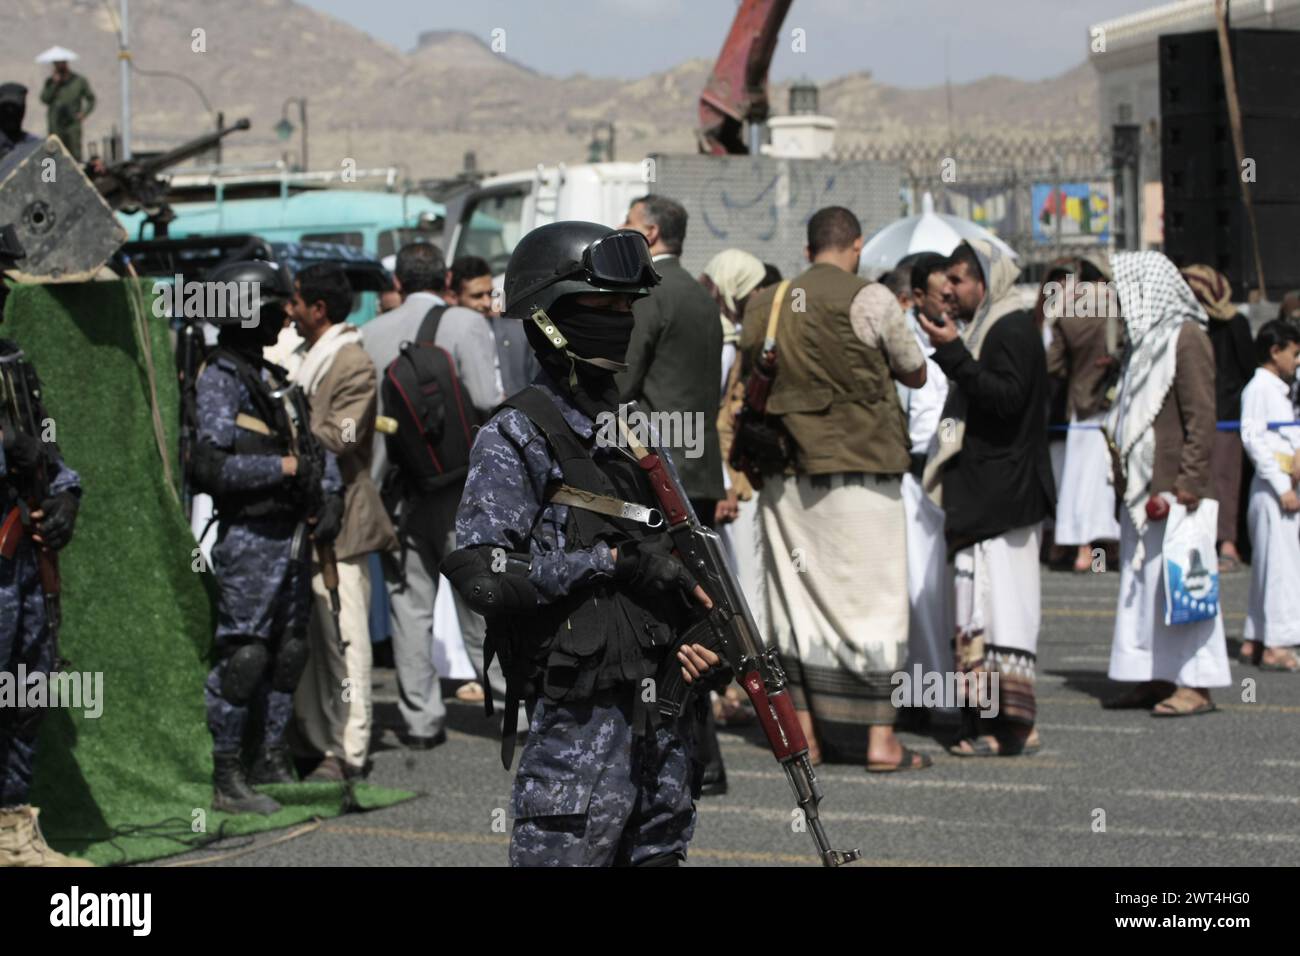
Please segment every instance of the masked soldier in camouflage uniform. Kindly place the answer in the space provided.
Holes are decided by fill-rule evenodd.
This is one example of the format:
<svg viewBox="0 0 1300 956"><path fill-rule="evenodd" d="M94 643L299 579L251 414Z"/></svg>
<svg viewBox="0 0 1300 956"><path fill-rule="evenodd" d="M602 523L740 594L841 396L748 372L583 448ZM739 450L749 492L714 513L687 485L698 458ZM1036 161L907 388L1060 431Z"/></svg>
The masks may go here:
<svg viewBox="0 0 1300 956"><path fill-rule="evenodd" d="M16 549L9 558L0 553L0 677L16 689L22 673L29 687L38 675L49 675L56 665L55 636L48 625L44 595L38 571L37 549L60 550L70 542L81 494L80 476L65 465L55 443L19 430L6 409L0 415L3 443L0 455L0 527L17 534ZM21 706L16 698L12 704L0 700L0 866L90 866L88 862L59 854L46 845L37 823L38 809L29 805L39 724L47 708ZM49 419L40 399L40 387L34 371L13 341L0 339L0 360L11 367L13 381L26 381L28 393L33 399L33 417L42 429ZM43 458L49 494L20 524L34 469Z"/></svg>
<svg viewBox="0 0 1300 956"><path fill-rule="evenodd" d="M692 767L691 721L660 718L653 689L675 668L688 683L728 677L716 654L700 645L681 643L693 601L708 602L663 535L652 489L626 446L598 439L618 409L613 373L622 368L633 325L631 303L657 281L643 236L590 223L562 222L541 226L518 242L506 274L507 316L521 319L544 371L478 432L457 520L457 551L448 557L443 570L468 603L489 619L487 655L500 654L508 682L507 731L520 699L528 701L532 719L511 798L514 824L509 854L512 865L677 865L684 857L696 821L693 799L701 767ZM615 506L612 515L581 505L554 500L560 484L594 493ZM509 766L515 734L506 733L502 759Z"/></svg>
<svg viewBox="0 0 1300 956"><path fill-rule="evenodd" d="M292 696L307 660L312 541L329 544L339 532L342 515L342 484L333 455L323 455L324 468L294 454L291 442L293 424L278 390L285 388L286 372L261 358L263 348L276 342L293 288L284 270L273 263L250 261L223 266L208 276L208 282L258 283L261 291L255 321L208 319L222 325L217 346L197 379L195 448L191 467L195 487L214 496L219 534L212 554L219 590L215 664L205 685L209 729L214 739L214 810L271 814L280 808L276 801L251 789L249 784L292 783L294 778L284 737L292 712ZM261 726L251 770L246 773L241 756L250 719Z"/></svg>

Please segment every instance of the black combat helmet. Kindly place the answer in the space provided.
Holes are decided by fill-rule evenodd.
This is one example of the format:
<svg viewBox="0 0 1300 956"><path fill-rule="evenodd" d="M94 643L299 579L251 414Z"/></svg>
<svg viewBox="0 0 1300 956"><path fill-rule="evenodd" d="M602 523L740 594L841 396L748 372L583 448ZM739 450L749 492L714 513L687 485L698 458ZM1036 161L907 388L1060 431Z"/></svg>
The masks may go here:
<svg viewBox="0 0 1300 956"><path fill-rule="evenodd" d="M615 230L596 223L577 221L562 221L541 226L524 235L515 247L506 271L504 286L506 317L529 319L537 309L547 310L562 296L592 292L622 293L637 297L649 294L649 287L659 283L660 277L653 268L648 246L643 235L633 230Z"/></svg>
<svg viewBox="0 0 1300 956"><path fill-rule="evenodd" d="M220 264L204 276L205 283L238 283L246 291L241 291L238 301L251 306L251 310L259 313L262 309L274 307L283 312L284 304L293 298L294 288L287 269L277 263L263 260L243 260ZM244 320L253 316L226 315L204 317L215 325L243 324ZM256 291L256 300L244 296Z"/></svg>

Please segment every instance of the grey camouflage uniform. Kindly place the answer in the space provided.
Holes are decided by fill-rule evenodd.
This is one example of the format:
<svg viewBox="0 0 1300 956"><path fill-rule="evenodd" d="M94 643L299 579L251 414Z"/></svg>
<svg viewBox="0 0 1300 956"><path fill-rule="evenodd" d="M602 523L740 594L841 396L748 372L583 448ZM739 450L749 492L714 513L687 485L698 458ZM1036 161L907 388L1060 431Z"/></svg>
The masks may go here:
<svg viewBox="0 0 1300 956"><path fill-rule="evenodd" d="M27 535L23 535L12 560L0 559L0 672L11 675L16 683L20 665L24 668L29 684L35 674L49 674L55 664L54 638L47 626L45 604L37 567L35 547ZM24 714L16 711L11 711L1 703L0 708L0 809L28 804L36 750L40 712ZM51 496L67 492L81 498L81 481L79 475L65 464L56 445L52 442L44 444ZM7 485L11 473L0 448L0 486ZM6 497L6 505L0 508L0 523L7 517L11 508ZM44 408L37 408L38 420L46 419Z"/></svg>
<svg viewBox="0 0 1300 956"><path fill-rule="evenodd" d="M233 703L221 694L226 653L234 645L253 639L270 642L272 651L287 633L305 633L311 606L311 545L305 534L299 536L296 554L294 544L300 521L282 517L228 522L218 517L218 539L211 553L219 590L216 633L218 662L210 671L205 686L208 722L217 752L239 751L250 715L261 719L264 746L279 745L292 715L292 692L272 689L269 679L264 679L248 705ZM239 412L256 416L258 410L230 361L219 356L207 365L197 382L197 438L228 454L222 465L222 482L233 490L272 492L284 482L279 455L232 454ZM334 455L326 452L325 494L341 494L342 484Z"/></svg>
<svg viewBox="0 0 1300 956"><path fill-rule="evenodd" d="M512 792L513 831L508 859L513 866L599 866L640 864L651 858L672 855L684 860L696 818L690 785L693 743L688 722L660 725L654 735L633 736L630 705L637 688L630 688L617 699L607 693L580 704L537 701ZM543 601L552 602L602 575L613 575L615 565L606 542L586 550L564 551L568 506L545 503L545 486L561 479L561 470L541 432L523 412L508 407L481 428L474 443L465 490L457 517L457 547L490 545L532 554L530 579ZM555 401L568 425L583 439L594 436L594 421L564 398L543 371L535 382ZM622 454L617 450L595 447L593 457Z"/></svg>

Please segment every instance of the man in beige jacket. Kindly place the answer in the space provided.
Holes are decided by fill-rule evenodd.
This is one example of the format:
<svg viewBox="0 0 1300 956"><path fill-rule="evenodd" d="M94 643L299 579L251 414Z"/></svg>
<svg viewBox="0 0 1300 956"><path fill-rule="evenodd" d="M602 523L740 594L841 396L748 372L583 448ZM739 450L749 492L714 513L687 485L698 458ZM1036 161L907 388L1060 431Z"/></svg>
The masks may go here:
<svg viewBox="0 0 1300 956"><path fill-rule="evenodd" d="M301 738L326 757L308 779L339 780L364 773L372 726L371 655L368 621L371 588L367 563L369 552L397 547L396 536L370 475L377 402L376 371L361 343L360 330L344 321L351 310L352 293L344 271L335 265L321 264L308 267L297 274L290 313L304 341L300 349L302 361L292 376L311 400L311 431L337 458L345 489L343 527L335 543L341 605L339 629L347 650L340 652L328 596L318 565L313 578L313 611L310 630L311 657L294 701Z"/></svg>

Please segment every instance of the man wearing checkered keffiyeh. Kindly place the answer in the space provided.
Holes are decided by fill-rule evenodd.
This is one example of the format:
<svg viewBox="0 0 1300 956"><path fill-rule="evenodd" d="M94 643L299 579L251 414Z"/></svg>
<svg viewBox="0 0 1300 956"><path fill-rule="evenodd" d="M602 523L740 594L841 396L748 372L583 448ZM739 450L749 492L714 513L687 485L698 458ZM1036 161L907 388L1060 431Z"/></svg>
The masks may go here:
<svg viewBox="0 0 1300 956"><path fill-rule="evenodd" d="M1211 454L1215 435L1214 358L1205 327L1209 319L1173 263L1160 252L1117 253L1113 271L1129 341L1118 397L1104 425L1118 466L1117 488L1122 488L1120 592L1109 673L1113 680L1138 682L1134 688L1105 705L1116 708L1150 708L1154 716L1189 716L1214 710L1209 688L1231 684L1221 612L1211 620L1168 626L1163 621L1162 545L1170 503L1175 501L1192 511L1214 494Z"/></svg>

